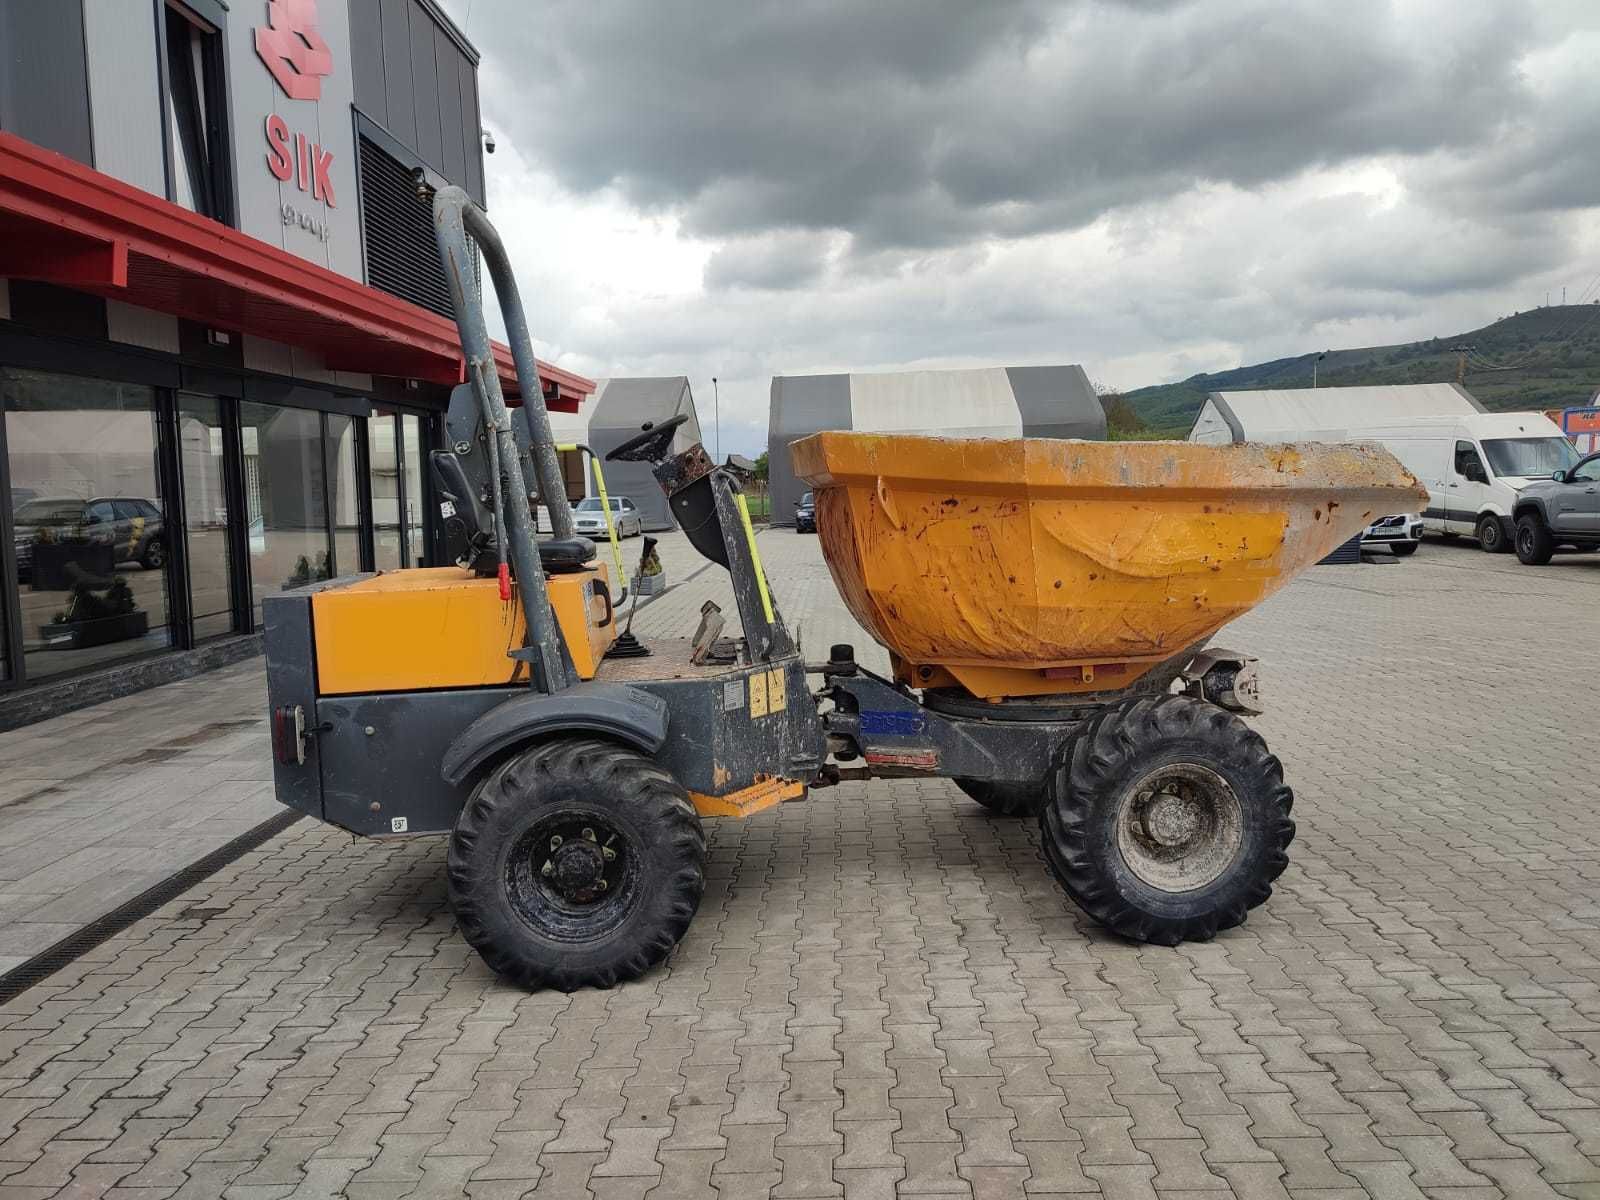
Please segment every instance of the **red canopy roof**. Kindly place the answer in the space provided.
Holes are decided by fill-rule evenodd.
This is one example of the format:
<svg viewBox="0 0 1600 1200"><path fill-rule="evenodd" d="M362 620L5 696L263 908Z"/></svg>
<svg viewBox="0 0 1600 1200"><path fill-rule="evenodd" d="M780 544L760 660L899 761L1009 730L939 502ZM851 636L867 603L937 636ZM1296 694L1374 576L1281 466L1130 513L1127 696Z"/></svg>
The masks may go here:
<svg viewBox="0 0 1600 1200"><path fill-rule="evenodd" d="M331 369L454 384L465 378L458 334L453 321L313 263L11 135L0 132L0 277L39 280L90 292L218 327L319 351ZM551 408L574 412L596 385L583 377L540 362L540 376ZM509 348L495 343L495 354L508 396L518 391Z"/></svg>

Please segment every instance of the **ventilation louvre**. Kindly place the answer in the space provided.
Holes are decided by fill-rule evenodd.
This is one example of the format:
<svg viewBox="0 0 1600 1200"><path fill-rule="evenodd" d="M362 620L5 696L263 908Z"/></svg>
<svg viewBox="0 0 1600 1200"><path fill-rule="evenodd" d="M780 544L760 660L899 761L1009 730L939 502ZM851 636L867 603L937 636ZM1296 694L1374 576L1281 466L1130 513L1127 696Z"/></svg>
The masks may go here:
<svg viewBox="0 0 1600 1200"><path fill-rule="evenodd" d="M418 198L411 170L364 135L359 140L362 216L366 254L368 284L447 318L454 318L454 311L436 242L429 203Z"/></svg>

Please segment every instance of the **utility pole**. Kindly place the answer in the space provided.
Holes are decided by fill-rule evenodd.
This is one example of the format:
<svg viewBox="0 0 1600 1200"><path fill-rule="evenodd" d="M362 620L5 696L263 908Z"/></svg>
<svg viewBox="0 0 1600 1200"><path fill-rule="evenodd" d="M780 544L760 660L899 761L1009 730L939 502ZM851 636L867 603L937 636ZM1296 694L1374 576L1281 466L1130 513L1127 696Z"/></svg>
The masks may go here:
<svg viewBox="0 0 1600 1200"><path fill-rule="evenodd" d="M1468 354L1476 351L1476 344L1458 344L1451 349L1458 355L1457 385L1464 385L1466 363Z"/></svg>
<svg viewBox="0 0 1600 1200"><path fill-rule="evenodd" d="M1313 390L1318 386L1318 364L1332 352L1330 351L1324 351L1317 355L1313 361Z"/></svg>
<svg viewBox="0 0 1600 1200"><path fill-rule="evenodd" d="M717 377L712 377L714 392L714 458L716 462L721 462L720 449L720 398Z"/></svg>

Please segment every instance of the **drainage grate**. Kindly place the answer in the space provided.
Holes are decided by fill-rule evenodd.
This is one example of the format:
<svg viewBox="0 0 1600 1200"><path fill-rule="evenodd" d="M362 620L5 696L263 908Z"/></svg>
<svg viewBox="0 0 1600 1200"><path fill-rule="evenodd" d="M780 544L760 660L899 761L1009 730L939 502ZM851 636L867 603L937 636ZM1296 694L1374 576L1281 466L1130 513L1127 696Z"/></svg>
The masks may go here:
<svg viewBox="0 0 1600 1200"><path fill-rule="evenodd" d="M171 900L284 831L303 817L299 812L284 811L244 833L0 976L0 1004L7 1003ZM181 917L194 920L200 912L215 916L218 910L189 908Z"/></svg>

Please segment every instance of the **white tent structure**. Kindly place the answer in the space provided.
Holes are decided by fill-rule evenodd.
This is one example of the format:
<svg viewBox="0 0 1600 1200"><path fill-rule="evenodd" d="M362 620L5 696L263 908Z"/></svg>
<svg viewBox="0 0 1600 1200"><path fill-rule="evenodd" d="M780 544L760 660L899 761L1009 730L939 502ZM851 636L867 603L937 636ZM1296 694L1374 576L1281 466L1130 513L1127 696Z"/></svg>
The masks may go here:
<svg viewBox="0 0 1600 1200"><path fill-rule="evenodd" d="M772 521L779 524L792 524L794 507L806 488L793 474L788 447L793 441L823 430L914 433L955 437L1039 437L1103 439L1107 430L1102 406L1081 365L1041 366L773 377L771 385L768 450Z"/></svg>
<svg viewBox="0 0 1600 1200"><path fill-rule="evenodd" d="M1225 391L1212 392L1198 414L1188 438L1190 442L1220 444L1249 441L1282 442L1301 440L1342 441L1346 430L1412 418L1478 413L1486 411L1465 389L1454 383Z"/></svg>
<svg viewBox="0 0 1600 1200"><path fill-rule="evenodd" d="M690 418L678 429L671 451L678 454L701 440L701 433L687 376L599 379L591 402L585 406L588 414L587 444L600 456L640 433L645 422L657 423L682 413ZM671 509L648 463L613 462L604 465L608 494L628 497L642 514L644 530L657 531L677 528Z"/></svg>

